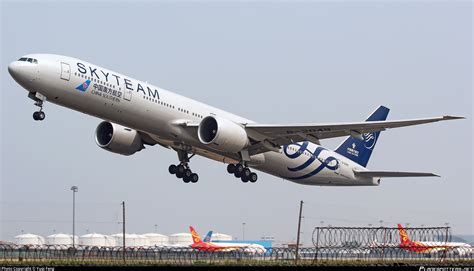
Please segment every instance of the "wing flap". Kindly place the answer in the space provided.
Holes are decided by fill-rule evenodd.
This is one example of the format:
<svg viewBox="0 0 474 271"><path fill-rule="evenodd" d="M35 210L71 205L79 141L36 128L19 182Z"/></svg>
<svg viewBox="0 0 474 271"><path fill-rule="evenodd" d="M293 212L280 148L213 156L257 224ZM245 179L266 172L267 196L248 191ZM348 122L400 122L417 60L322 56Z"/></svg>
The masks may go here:
<svg viewBox="0 0 474 271"><path fill-rule="evenodd" d="M374 171L370 170L366 171L360 171L354 170L354 174L357 176L364 177L412 177L440 177L440 176L433 173L419 172L413 172L393 171Z"/></svg>

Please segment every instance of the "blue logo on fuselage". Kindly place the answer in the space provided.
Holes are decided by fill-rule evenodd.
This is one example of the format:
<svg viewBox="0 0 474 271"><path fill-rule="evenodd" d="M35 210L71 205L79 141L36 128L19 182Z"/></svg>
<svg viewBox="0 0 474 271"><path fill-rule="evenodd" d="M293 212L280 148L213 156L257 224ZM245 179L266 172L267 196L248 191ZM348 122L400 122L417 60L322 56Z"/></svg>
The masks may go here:
<svg viewBox="0 0 474 271"><path fill-rule="evenodd" d="M77 90L84 92L86 91L89 86L91 82L91 80L86 80L85 82L76 87L76 91Z"/></svg>
<svg viewBox="0 0 474 271"><path fill-rule="evenodd" d="M339 161L335 157L329 156L324 160L322 161L319 160L318 157L322 151L327 151L326 149L318 145L313 153L307 149L310 142L306 141L301 143L295 143L288 145L284 145L283 148L284 153L287 157L291 159L295 159L301 156L306 150L310 155L307 161L300 165L296 167L291 168L289 167L287 168L289 171L296 172L300 171L308 167L314 163L317 159L320 163L320 165L312 171L304 175L295 177L286 177L287 179L294 180L299 180L308 178L313 176L317 174L325 168L333 171L339 169ZM295 153L291 154L287 151L291 145L299 147L299 149ZM333 165L334 160L335 164Z"/></svg>

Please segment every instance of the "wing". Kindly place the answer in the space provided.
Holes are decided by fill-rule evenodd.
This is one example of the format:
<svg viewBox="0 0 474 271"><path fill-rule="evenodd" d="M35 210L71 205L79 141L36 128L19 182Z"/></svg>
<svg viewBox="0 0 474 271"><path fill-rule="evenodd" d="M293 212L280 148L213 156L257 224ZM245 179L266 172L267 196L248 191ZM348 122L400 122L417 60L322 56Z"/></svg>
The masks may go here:
<svg viewBox="0 0 474 271"><path fill-rule="evenodd" d="M417 172L412 172L392 171L374 171L370 170L366 171L360 171L354 170L354 174L357 176L364 177L440 177L440 176L433 173Z"/></svg>
<svg viewBox="0 0 474 271"><path fill-rule="evenodd" d="M251 155L269 151L278 151L282 145L290 144L295 142L308 141L319 144L321 139L335 138L349 135L361 139L364 133L383 131L387 129L404 127L442 121L460 119L464 119L464 117L452 116L444 116L440 117L404 120L382 121L372 121L345 123L313 124L290 124L286 125L276 124L265 124L253 123L243 124L247 133L252 143L247 149ZM195 133L200 123L179 123L191 132Z"/></svg>
<svg viewBox="0 0 474 271"><path fill-rule="evenodd" d="M261 135L265 138L270 139L276 139L282 142L287 143L292 141L302 141L310 138L321 139L340 137L349 135L356 136L362 135L364 133L382 131L388 129L422 124L447 120L460 119L464 117L450 116L445 116L441 117L405 120L383 121L358 122L350 123L320 124L303 124L281 125L262 124L252 123L246 125L246 129Z"/></svg>

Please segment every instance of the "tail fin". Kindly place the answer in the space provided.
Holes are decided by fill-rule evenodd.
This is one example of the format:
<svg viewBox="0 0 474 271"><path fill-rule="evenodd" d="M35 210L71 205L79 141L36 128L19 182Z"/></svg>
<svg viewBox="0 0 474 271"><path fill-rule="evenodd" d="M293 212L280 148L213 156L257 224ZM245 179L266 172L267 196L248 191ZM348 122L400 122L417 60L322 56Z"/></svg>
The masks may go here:
<svg viewBox="0 0 474 271"><path fill-rule="evenodd" d="M189 227L192 237L193 243L196 244L202 243L202 241L198 234L197 233L192 226Z"/></svg>
<svg viewBox="0 0 474 271"><path fill-rule="evenodd" d="M211 231L213 230L209 231L205 237L204 236L203 242L207 243L211 241L211 239L213 231Z"/></svg>
<svg viewBox="0 0 474 271"><path fill-rule="evenodd" d="M361 134L363 140L350 136L335 150L335 152L359 164L364 167L366 167L376 143L379 138L380 132L372 132L370 133L365 133ZM388 108L383 106L379 106L368 118L366 121L381 121L386 120L389 112Z"/></svg>
<svg viewBox="0 0 474 271"><path fill-rule="evenodd" d="M401 224L398 224L398 228L400 237L400 243L402 246L407 245L411 243L411 240L410 240L406 231Z"/></svg>

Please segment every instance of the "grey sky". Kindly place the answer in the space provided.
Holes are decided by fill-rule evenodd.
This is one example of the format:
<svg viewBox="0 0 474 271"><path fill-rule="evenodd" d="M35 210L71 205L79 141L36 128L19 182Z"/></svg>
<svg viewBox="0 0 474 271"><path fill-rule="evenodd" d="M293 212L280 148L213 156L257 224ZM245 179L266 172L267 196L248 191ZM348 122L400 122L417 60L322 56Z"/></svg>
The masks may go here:
<svg viewBox="0 0 474 271"><path fill-rule="evenodd" d="M299 199L304 201L303 242L310 245L312 228L324 220L326 225L365 225L384 220L387 227L399 222L414 225L442 225L449 221L455 233L473 234L472 137L472 6L471 2L319 2L138 2L25 2L11 1L1 3L1 205L0 240L8 240L22 231L47 235L55 232L71 232L71 185L79 186L77 197L77 232L115 233L119 231L120 201L127 201L128 232L152 232L156 223L160 233L169 234L187 231L187 225L194 225L201 234L210 229L242 237L242 222L246 222L246 238L273 236L280 241L295 240ZM245 184L227 174L225 165L199 157L192 158L191 168L200 174L199 184L186 184L167 173L168 164L177 162L177 154L158 146L148 148L130 157L112 154L96 146L93 135L99 119L48 103L45 107L47 117L44 122L34 122L31 115L35 109L25 90L15 83L6 70L8 63L25 54L43 52L73 56L154 84L161 87L260 122L273 123L361 121L381 103L391 108L389 119L425 117L449 114L466 116L467 120L438 123L383 132L368 167L372 169L432 171L441 175L440 179L387 179L378 187L358 187L350 188L301 186L260 172L257 184ZM342 139L325 140L322 144L333 149Z"/></svg>

